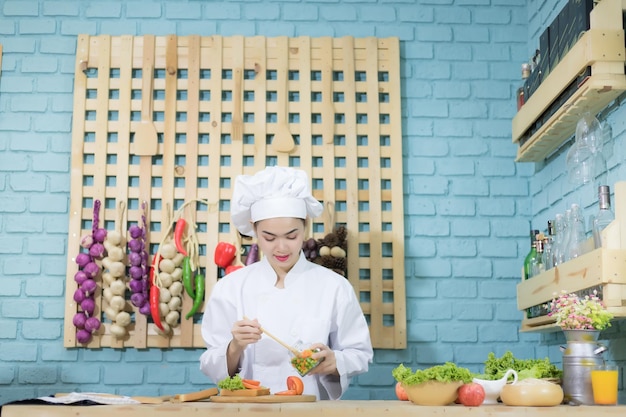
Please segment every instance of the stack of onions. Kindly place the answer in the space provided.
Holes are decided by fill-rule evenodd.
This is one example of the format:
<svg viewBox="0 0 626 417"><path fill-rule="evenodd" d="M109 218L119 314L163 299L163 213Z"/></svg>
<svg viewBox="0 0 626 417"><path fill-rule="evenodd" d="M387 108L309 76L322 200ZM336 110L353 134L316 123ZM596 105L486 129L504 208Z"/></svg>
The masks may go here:
<svg viewBox="0 0 626 417"><path fill-rule="evenodd" d="M101 322L95 315L96 304L95 301L95 293L98 287L95 280L101 272L101 268L95 260L102 257L105 251L103 243L107 235L107 231L98 227L99 217L100 201L95 199L93 214L92 233L83 237L81 241L81 247L86 251L82 251L74 258L79 268L74 277L78 287L74 293L73 298L80 309L73 318L73 324L77 328L76 337L78 342L82 344L89 343L92 338L92 334L100 328Z"/></svg>
<svg viewBox="0 0 626 417"><path fill-rule="evenodd" d="M159 288L159 313L163 320L162 322L163 330L157 329L158 333L169 334L172 328L178 327L180 323L180 312L182 308L182 298L184 288L182 282L182 263L184 256L178 252L173 242L168 242L161 245L157 255L160 255L161 259L158 266L158 271L157 280Z"/></svg>
<svg viewBox="0 0 626 417"><path fill-rule="evenodd" d="M131 238L128 243L128 247L129 251L128 256L130 281L129 285L131 292L131 303L138 308L140 313L147 316L150 316L150 309L148 293L149 289L149 271L148 258L149 258L146 235L147 223L145 212L146 203L141 204L143 211L141 226L137 225L129 227L129 234Z"/></svg>
<svg viewBox="0 0 626 417"><path fill-rule="evenodd" d="M125 252L123 248L123 236L119 230L108 231L104 244L106 251L106 255L101 263L105 269L103 276L103 280L105 287L103 291L103 295L107 305L104 309L104 314L112 323L110 327L111 334L118 338L124 337L127 333L126 327L131 323L131 315L126 311L126 302L125 298L126 288L126 267L124 263ZM121 201L118 215L123 217L124 203ZM122 223L122 218L118 217L118 226Z"/></svg>

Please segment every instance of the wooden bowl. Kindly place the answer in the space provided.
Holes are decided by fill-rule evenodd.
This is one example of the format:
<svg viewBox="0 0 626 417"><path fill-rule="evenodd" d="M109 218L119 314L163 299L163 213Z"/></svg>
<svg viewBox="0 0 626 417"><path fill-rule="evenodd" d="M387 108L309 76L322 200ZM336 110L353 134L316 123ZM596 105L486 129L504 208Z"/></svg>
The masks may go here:
<svg viewBox="0 0 626 417"><path fill-rule="evenodd" d="M420 384L409 386L402 384L402 385L408 396L409 400L413 403L418 405L437 406L442 406L454 403L457 398L457 390L464 383L461 381L446 382L432 381L428 381Z"/></svg>
<svg viewBox="0 0 626 417"><path fill-rule="evenodd" d="M539 380L525 382L526 379L515 384L509 384L502 388L500 395L501 400L505 405L512 406L555 406L562 403L564 396L561 386L550 382Z"/></svg>

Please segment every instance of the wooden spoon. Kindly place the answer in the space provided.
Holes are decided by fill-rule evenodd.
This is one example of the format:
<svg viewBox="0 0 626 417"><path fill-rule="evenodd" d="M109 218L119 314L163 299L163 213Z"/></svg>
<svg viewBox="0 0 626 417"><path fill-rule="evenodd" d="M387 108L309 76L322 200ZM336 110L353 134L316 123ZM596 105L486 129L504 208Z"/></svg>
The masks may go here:
<svg viewBox="0 0 626 417"><path fill-rule="evenodd" d="M292 151L295 145L293 137L290 132L289 127L289 121L288 74L288 67L287 56L279 62L279 67L277 73L278 89L277 93L278 109L277 130L272 141L272 145L275 151L288 153Z"/></svg>
<svg viewBox="0 0 626 417"><path fill-rule="evenodd" d="M142 98L141 121L135 132L134 143L134 154L141 156L151 156L157 154L158 142L158 135L153 120L152 104L153 100L153 87L154 65L153 61L154 47L154 39L147 36L144 39L142 75Z"/></svg>
<svg viewBox="0 0 626 417"><path fill-rule="evenodd" d="M283 341L272 334L262 327L260 327L260 330L268 336L284 347L296 356L300 356L301 352L293 346L289 345ZM242 317L247 320L250 320L246 316Z"/></svg>

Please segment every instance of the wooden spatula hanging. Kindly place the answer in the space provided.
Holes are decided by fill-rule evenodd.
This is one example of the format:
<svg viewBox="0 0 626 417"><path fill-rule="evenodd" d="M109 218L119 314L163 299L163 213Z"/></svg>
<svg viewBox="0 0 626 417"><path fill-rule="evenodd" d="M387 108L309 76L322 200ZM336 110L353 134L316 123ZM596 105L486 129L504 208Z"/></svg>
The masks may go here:
<svg viewBox="0 0 626 417"><path fill-rule="evenodd" d="M142 97L141 120L134 135L134 154L141 156L151 156L157 154L158 144L158 135L153 120L153 110L152 106L153 98L154 56L154 38L146 35L144 38L143 58L142 75Z"/></svg>

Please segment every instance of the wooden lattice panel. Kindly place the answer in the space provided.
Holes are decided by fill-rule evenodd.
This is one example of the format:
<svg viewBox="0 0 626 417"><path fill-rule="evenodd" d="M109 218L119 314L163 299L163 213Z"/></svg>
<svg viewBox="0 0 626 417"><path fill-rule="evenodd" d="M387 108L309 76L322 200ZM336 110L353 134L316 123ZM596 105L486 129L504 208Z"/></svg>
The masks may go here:
<svg viewBox="0 0 626 417"><path fill-rule="evenodd" d="M348 229L348 275L368 320L374 348L406 348L403 198L399 54L399 41L394 38L288 38L197 36L178 37L78 36L72 147L72 168L66 290L65 341L66 347L83 346L77 342L72 319L78 308L72 296L77 287L73 277L78 268L74 261L82 236L90 233L94 200L101 200L100 225L110 230L120 223L123 232L140 221L142 201L148 204L150 254L154 254L175 212L186 202L199 198L205 202L187 206L183 215L198 224L200 265L206 276L206 296L222 274L212 261L216 244L222 240L242 245L230 224L229 205L234 177L240 174L252 174L269 165L297 166L309 173L315 197L324 203L327 213L313 222L310 235L320 239L340 223ZM87 347L203 347L199 323L201 315L183 321L168 338L157 334L151 320L135 312L127 338L118 339L112 335L106 322ZM146 108L150 109L159 142L155 155L139 155L145 139L135 136ZM292 150L288 141L278 144L274 134L287 128L294 140ZM185 295L182 314L190 309L192 301ZM101 287L97 293L97 314L102 308ZM244 249L253 243L244 241Z"/></svg>

